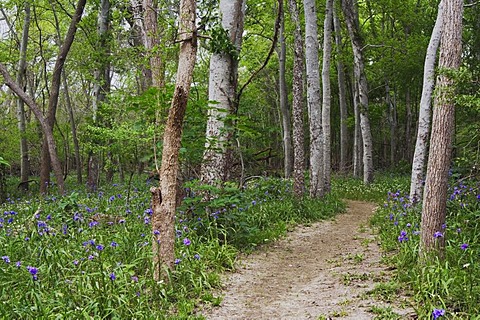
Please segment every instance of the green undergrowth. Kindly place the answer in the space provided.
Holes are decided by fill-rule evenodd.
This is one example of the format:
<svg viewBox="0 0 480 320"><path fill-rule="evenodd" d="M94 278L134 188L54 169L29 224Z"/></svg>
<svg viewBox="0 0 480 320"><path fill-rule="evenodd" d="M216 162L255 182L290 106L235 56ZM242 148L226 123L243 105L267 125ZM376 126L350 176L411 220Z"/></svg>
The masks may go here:
<svg viewBox="0 0 480 320"><path fill-rule="evenodd" d="M170 274L170 281L157 283L152 280L152 233L149 189L153 182L139 179L129 185L113 184L91 194L80 188L66 196L26 197L12 197L0 206L0 304L0 319L203 319L198 313L199 306L207 304L218 305L222 299L213 293L220 285L220 272L234 269L237 253L250 251L261 245L283 236L297 224L330 218L345 208L337 196L329 196L322 200L303 199L299 200L291 197L291 183L277 179L258 179L241 188L231 185L221 190L209 189L211 200L207 202L201 201L206 189L193 182L188 185L185 197L176 217L176 253L175 268Z"/></svg>
<svg viewBox="0 0 480 320"><path fill-rule="evenodd" d="M478 181L450 181L447 205L447 218L441 236L446 238L445 259L434 258L424 263L419 263L418 258L419 254L421 203L413 206L403 188L395 188L387 193L384 203L377 211L372 222L379 234L382 246L386 253L386 262L394 266L397 270L395 280L399 289L410 295L416 312L420 319L442 318L449 319L480 319L480 281L480 266L479 262L480 246L479 220L480 214L480 190Z"/></svg>

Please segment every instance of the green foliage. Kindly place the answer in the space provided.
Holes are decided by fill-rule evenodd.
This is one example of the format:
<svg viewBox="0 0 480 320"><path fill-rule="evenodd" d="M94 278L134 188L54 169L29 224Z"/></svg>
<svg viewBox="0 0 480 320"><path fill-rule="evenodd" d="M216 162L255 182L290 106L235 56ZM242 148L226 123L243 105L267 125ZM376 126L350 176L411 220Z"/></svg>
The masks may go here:
<svg viewBox="0 0 480 320"><path fill-rule="evenodd" d="M410 177L405 175L399 175L377 174L372 184L365 186L362 180L350 177L334 177L332 181L332 188L339 198L343 198L355 200L371 201L374 202L379 203L383 202L387 193L392 190L395 190L402 193L408 191L410 180L409 182Z"/></svg>
<svg viewBox="0 0 480 320"><path fill-rule="evenodd" d="M447 220L442 233L446 240L446 253L444 259L432 259L423 264L419 263L418 258L419 252L421 204L414 206L409 202L408 197L399 192L391 192L383 206L378 210L372 222L379 232L383 248L393 254L388 260L398 268L397 277L399 282L393 286L412 290L419 318L429 318L434 309L445 309L448 316L454 318L458 317L464 319L480 313L478 302L480 298L480 287L477 280L480 275L480 267L478 263L478 253L476 249L480 242L478 231L478 217L480 213L480 186L477 180L456 182L452 180L449 189Z"/></svg>
<svg viewBox="0 0 480 320"><path fill-rule="evenodd" d="M188 189L184 204L176 217L176 263L169 282L154 283L152 279L151 220L149 182L135 181L129 186L114 184L96 193L89 193L79 190L65 196L10 200L0 207L4 213L0 219L0 281L4 284L0 290L0 318L36 319L63 318L73 319L96 318L129 319L137 318L174 319L201 319L194 314L200 304L218 305L222 299L213 292L221 285L219 272L233 269L238 250L248 250L282 236L293 224L331 217L345 207L336 197L329 197L324 200L295 200L286 195L291 189L290 183L274 179L259 179L240 189L232 185L220 190L211 189L214 199L204 205L192 189Z"/></svg>
<svg viewBox="0 0 480 320"><path fill-rule="evenodd" d="M229 32L222 27L220 23L217 23L210 31L209 49L212 53L221 54L226 54L232 57L233 60L237 60L239 57L239 53L236 47L233 43L230 38Z"/></svg>

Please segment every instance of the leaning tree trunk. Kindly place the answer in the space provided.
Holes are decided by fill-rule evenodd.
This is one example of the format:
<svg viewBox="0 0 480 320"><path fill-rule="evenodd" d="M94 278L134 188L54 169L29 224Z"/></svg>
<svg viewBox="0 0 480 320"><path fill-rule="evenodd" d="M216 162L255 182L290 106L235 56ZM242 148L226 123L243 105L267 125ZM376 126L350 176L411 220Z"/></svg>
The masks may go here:
<svg viewBox="0 0 480 320"><path fill-rule="evenodd" d="M20 182L19 187L26 192L29 188L29 175L30 169L28 147L26 135L26 121L24 101L18 97L17 102L17 111L18 127L20 135L20 148L21 160L20 164L21 172ZM23 29L20 45L20 59L18 64L17 77L16 81L21 88L25 88L26 68L26 57L28 40L30 21L30 5L28 1L25 4L25 13Z"/></svg>
<svg viewBox="0 0 480 320"><path fill-rule="evenodd" d="M228 34L229 40L236 54L232 54L231 50L227 52L224 48L217 48L218 52L213 53L210 60L209 81L209 101L214 101L209 107L207 124L205 150L201 170L201 181L206 184L221 186L227 175L227 149L230 142L231 135L226 125L227 120L227 116L235 112L238 65L238 58L236 55L240 52L243 32L243 23L245 12L245 0L221 0L219 5L222 18L222 27Z"/></svg>
<svg viewBox="0 0 480 320"><path fill-rule="evenodd" d="M305 46L306 74L307 96L307 107L309 118L310 140L310 185L309 192L311 197L322 197L325 192L325 175L323 146L322 119L321 92L319 68L319 55L318 34L316 4L314 0L304 0L305 28Z"/></svg>
<svg viewBox="0 0 480 320"><path fill-rule="evenodd" d="M144 20L143 18L144 34L144 43L150 66L150 70L152 86L158 88L165 88L164 69L162 59L159 53L160 39L161 39L159 30L157 14L158 8L158 4L156 0L143 0Z"/></svg>
<svg viewBox="0 0 480 320"><path fill-rule="evenodd" d="M335 39L337 55L336 63L337 65L337 72L339 96L340 120L340 160L339 171L344 174L347 170L348 140L347 117L348 118L346 97L345 78L345 74L344 65L342 59L342 48L343 44L341 34L341 27L339 19L334 6L333 13L333 19L335 34Z"/></svg>
<svg viewBox="0 0 480 320"><path fill-rule="evenodd" d="M422 197L424 175L427 156L427 148L429 136L431 112L431 101L435 80L435 65L438 47L439 46L443 25L443 0L439 3L436 21L432 32L428 47L424 64L423 85L419 115L417 136L416 143L412 165L412 170L410 190L410 199L413 203L419 201Z"/></svg>
<svg viewBox="0 0 480 320"><path fill-rule="evenodd" d="M152 208L153 212L152 221L153 235L154 233L153 250L154 280L167 279L167 272L174 268L175 218L177 186L177 178L179 166L179 153L181 141L183 122L188 100L196 57L197 47L197 39L195 19L196 13L195 0L180 0L180 18L179 37L181 42L175 89L165 129L164 134L162 158L160 173L160 186L152 189Z"/></svg>
<svg viewBox="0 0 480 320"><path fill-rule="evenodd" d="M455 80L452 73L459 69L461 63L462 43L462 30L463 0L444 0L443 17L443 33L441 38L439 64L439 69L443 71L438 77L434 107L427 173L423 202L421 226L420 259L424 261L431 253L440 257L444 257L445 244L444 229L441 227L445 224L448 180L448 174L452 153L452 147L454 131L455 95Z"/></svg>
<svg viewBox="0 0 480 320"><path fill-rule="evenodd" d="M331 55L332 47L332 32L333 0L327 0L326 5L326 11L324 25L323 60L322 77L323 96L322 119L323 137L324 181L324 186L325 192L330 192L331 188L331 128L330 119L331 99L330 76Z"/></svg>
<svg viewBox="0 0 480 320"><path fill-rule="evenodd" d="M373 141L371 133L370 124L368 113L368 85L365 73L363 51L363 40L361 37L359 30L358 14L354 9L354 4L352 0L342 0L342 7L352 45L354 60L354 67L355 81L357 82L359 95L358 106L360 114L360 124L363 143L363 180L365 184L370 184L373 180Z"/></svg>
<svg viewBox="0 0 480 320"><path fill-rule="evenodd" d="M279 101L282 118L283 141L284 153L284 175L286 179L291 178L293 167L293 158L292 139L291 116L288 104L288 95L286 81L286 66L285 68L286 60L286 48L284 32L284 14L282 10L281 24L279 31L279 47L278 51L279 67Z"/></svg>
<svg viewBox="0 0 480 320"><path fill-rule="evenodd" d="M304 176L305 166L304 143L304 123L303 118L304 114L303 109L303 73L304 69L303 56L303 40L298 10L296 0L288 0L288 3L291 16L295 26L294 37L294 52L293 75L293 137L294 159L294 169L293 173L294 183L293 190L296 197L303 197L305 190L305 180Z"/></svg>

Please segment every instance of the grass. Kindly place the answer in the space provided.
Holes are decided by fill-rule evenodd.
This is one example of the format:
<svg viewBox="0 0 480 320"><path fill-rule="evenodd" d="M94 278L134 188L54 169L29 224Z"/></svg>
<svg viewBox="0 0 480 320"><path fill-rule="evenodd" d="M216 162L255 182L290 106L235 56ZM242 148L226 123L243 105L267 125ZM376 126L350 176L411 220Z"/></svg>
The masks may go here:
<svg viewBox="0 0 480 320"><path fill-rule="evenodd" d="M372 221L373 226L378 231L382 246L388 257L386 261L396 269L396 276L392 281L380 284L370 293L386 301L395 301L401 292L410 294L418 316L422 319L432 318L432 314L444 310L444 318L459 319L476 319L480 313L480 282L480 266L478 259L480 244L480 183L475 180L455 180L453 176L450 182L447 203L447 221L443 233L446 240L446 250L445 259L434 259L426 264L418 263L420 232L421 203L413 207L408 198L409 177L378 176L372 186L364 187L360 180L349 178L339 178L334 181L335 189L339 197L356 200L372 201L380 205ZM381 319L386 317L379 314L376 318Z"/></svg>
<svg viewBox="0 0 480 320"><path fill-rule="evenodd" d="M290 183L276 179L258 179L242 190L230 185L223 190L211 190L214 195L213 200L207 203L201 201L200 187L193 183L176 216L176 267L170 274L170 281L157 283L152 280L152 237L149 183L141 179L130 185L115 184L91 194L80 188L66 196L26 197L12 197L0 206L0 281L0 318L19 319L203 319L197 313L199 307L205 304L218 305L222 299L213 293L221 286L220 273L226 270L233 270L238 252L247 252L285 235L294 225L329 218L344 209L344 204L333 194L322 200L296 199L290 195Z"/></svg>

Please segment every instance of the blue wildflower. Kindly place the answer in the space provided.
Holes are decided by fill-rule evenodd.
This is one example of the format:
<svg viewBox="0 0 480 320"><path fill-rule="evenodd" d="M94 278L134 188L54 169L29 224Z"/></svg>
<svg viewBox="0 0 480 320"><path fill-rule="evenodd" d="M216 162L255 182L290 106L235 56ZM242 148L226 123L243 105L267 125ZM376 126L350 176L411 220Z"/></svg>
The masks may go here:
<svg viewBox="0 0 480 320"><path fill-rule="evenodd" d="M445 310L441 309L434 309L432 313L433 319L434 320L435 320L445 315Z"/></svg>
<svg viewBox="0 0 480 320"><path fill-rule="evenodd" d="M116 275L112 272L112 274L111 272L109 276L112 281L114 281L116 279Z"/></svg>
<svg viewBox="0 0 480 320"><path fill-rule="evenodd" d="M9 257L7 256L2 256L2 260L6 263L7 263L7 264L11 262Z"/></svg>
<svg viewBox="0 0 480 320"><path fill-rule="evenodd" d="M443 237L443 233L439 231L438 231L436 232L435 232L433 236L435 237L433 238L439 238Z"/></svg>
<svg viewBox="0 0 480 320"><path fill-rule="evenodd" d="M183 243L185 246L189 246L191 243L190 239L186 238L183 239Z"/></svg>
<svg viewBox="0 0 480 320"><path fill-rule="evenodd" d="M465 251L468 247L469 245L467 243L463 243L460 247L461 249Z"/></svg>

